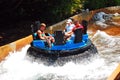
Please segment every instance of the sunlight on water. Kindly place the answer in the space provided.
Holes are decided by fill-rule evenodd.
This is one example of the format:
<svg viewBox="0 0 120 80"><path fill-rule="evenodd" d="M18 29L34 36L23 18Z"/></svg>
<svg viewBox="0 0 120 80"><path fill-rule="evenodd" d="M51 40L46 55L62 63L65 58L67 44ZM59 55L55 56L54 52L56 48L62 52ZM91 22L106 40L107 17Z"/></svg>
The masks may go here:
<svg viewBox="0 0 120 80"><path fill-rule="evenodd" d="M111 74L118 64L120 60L120 37L110 36L105 33L101 31L97 31L96 33L91 39L96 46L97 46L99 52L100 53L93 56L88 59L84 59L80 61L80 62L76 64L72 62L69 62L67 63L63 66L47 66L41 63L35 62L37 61L32 61L26 58L26 52L30 45L28 45L22 48L22 50L17 52L11 52L9 56L5 58L7 59L3 61L0 64L0 80L106 80L109 75Z"/></svg>

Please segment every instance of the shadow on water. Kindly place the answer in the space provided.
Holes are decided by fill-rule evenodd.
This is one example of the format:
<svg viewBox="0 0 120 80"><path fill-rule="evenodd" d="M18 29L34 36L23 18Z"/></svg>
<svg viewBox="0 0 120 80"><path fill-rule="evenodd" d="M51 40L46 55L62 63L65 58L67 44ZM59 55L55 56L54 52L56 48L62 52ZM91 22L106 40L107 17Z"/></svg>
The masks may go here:
<svg viewBox="0 0 120 80"><path fill-rule="evenodd" d="M88 62L92 56L93 57L96 53L97 54L98 53L96 47L93 45L91 45L91 47L89 49L82 53L73 53L76 55L71 54L73 55L63 56L62 57L58 55L51 55L47 56L43 54L37 53L32 50L29 50L31 51L27 53L27 58L31 60L32 62L37 61L38 63L42 63L47 66L62 66L67 63L69 62L73 62L77 64L77 63L81 63L79 62L84 59L88 59Z"/></svg>

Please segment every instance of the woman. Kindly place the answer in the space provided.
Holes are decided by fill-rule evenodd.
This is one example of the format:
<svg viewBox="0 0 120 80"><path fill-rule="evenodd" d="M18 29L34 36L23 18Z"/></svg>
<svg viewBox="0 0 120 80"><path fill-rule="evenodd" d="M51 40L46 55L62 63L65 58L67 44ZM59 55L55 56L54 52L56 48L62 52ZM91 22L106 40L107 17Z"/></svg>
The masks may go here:
<svg viewBox="0 0 120 80"><path fill-rule="evenodd" d="M38 35L41 40L45 40L48 44L49 47L51 47L51 43L53 43L55 41L53 37L51 36L46 36L44 31L46 28L46 24L45 23L41 23L38 31L37 32Z"/></svg>

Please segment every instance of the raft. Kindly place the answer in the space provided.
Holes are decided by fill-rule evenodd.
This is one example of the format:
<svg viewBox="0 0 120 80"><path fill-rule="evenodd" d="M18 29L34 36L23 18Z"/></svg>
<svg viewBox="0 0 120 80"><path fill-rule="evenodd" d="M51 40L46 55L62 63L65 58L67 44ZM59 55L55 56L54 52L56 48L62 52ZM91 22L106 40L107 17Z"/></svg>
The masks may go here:
<svg viewBox="0 0 120 80"><path fill-rule="evenodd" d="M55 41L56 42L52 43L52 47L50 49L48 46L46 42L42 40L38 39L34 39L31 43L31 45L29 49L27 51L28 54L31 55L41 55L41 54L48 57L51 56L57 56L61 57L73 55L84 53L85 51L89 51L89 49L94 48L94 51L92 52L97 53L97 49L96 48L93 44L91 40L89 39L88 34L83 34L81 29L76 29L78 30L75 30L74 34L75 34L74 38L70 39L71 40L64 41L64 32L60 30L55 31L53 35L54 39L55 37ZM34 35L35 37L35 34ZM91 55L91 52L90 53Z"/></svg>

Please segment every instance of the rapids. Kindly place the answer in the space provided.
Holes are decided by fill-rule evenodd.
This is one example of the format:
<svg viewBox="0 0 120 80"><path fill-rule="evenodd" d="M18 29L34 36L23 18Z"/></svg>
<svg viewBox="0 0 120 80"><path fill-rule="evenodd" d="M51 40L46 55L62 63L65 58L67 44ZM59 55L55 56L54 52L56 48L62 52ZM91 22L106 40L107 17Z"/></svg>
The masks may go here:
<svg viewBox="0 0 120 80"><path fill-rule="evenodd" d="M106 80L113 71L117 66L120 61L120 36L111 36L102 31L98 30L97 30L95 34L92 36L90 38L98 49L98 54L96 54L93 56L81 60L77 63L75 63L71 61L67 63L63 66L47 66L45 65L41 62L38 63L38 61L33 59L31 60L26 57L26 52L30 45L27 45L20 50L21 51L10 52L9 56L7 56L5 60L0 63L0 80ZM88 32L89 34L92 32Z"/></svg>

